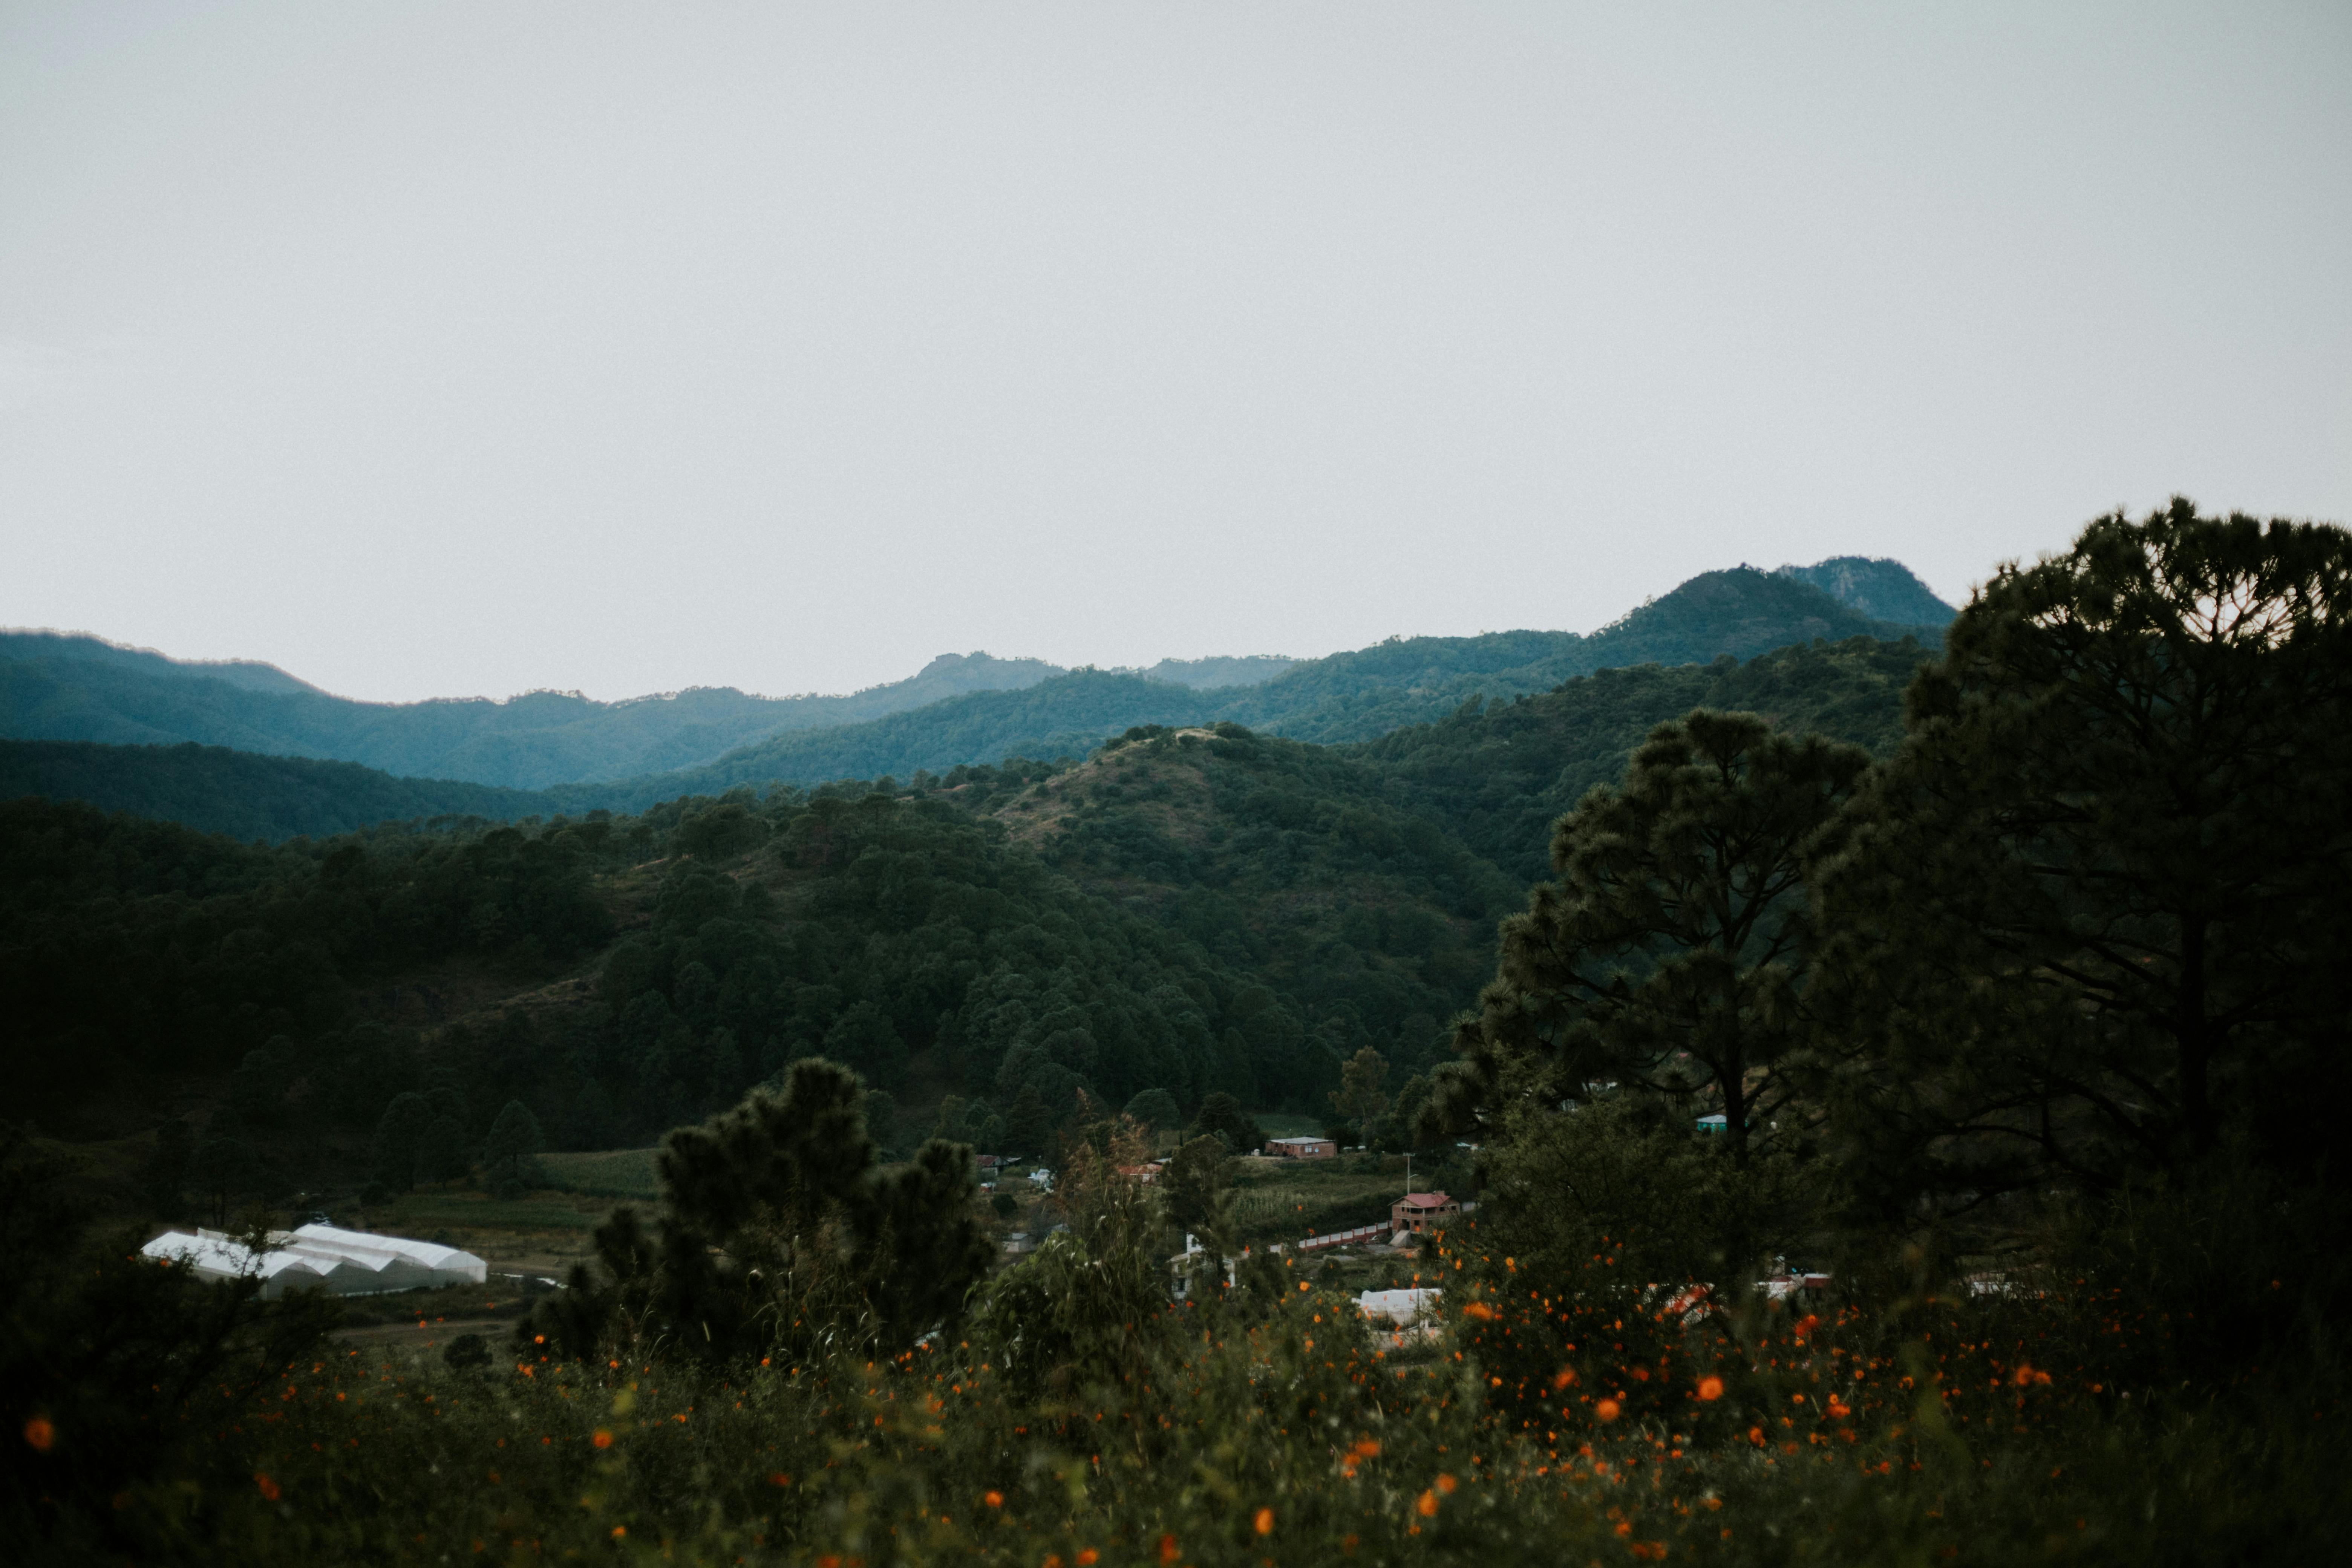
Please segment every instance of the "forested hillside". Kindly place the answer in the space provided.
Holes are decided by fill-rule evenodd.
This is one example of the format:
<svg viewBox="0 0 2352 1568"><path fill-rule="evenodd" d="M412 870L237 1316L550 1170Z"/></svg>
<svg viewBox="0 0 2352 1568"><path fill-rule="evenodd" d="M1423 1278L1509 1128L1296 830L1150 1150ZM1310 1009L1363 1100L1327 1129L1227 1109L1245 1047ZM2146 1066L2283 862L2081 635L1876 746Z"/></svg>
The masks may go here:
<svg viewBox="0 0 2352 1568"><path fill-rule="evenodd" d="M269 850L71 805L21 800L7 808L0 966L30 1047L20 1085L44 1120L108 1115L89 1092L173 1076L231 1110L220 1128L260 1150L254 1170L366 1176L375 1126L394 1097L444 1088L444 1115L465 1131L510 1100L526 1104L562 1147L625 1146L726 1104L799 1056L821 1053L856 1067L882 1095L885 1136L914 1140L948 1096L969 1136L1043 1146L1080 1090L1108 1105L1159 1089L1187 1116L1220 1089L1244 1105L1322 1114L1343 1060L1370 1047L1412 1085L1444 1059L1445 1029L1494 968L1494 928L1541 871L1549 820L1622 763L1650 727L1697 705L1740 707L1883 750L1899 729L1900 690L1924 650L1864 639L1711 665L1611 671L1350 748L1322 748L1237 727L1138 726L1082 763L958 767L889 786L688 797L629 816L325 836L323 816L380 808L388 818L546 805L545 798L387 778L351 765L248 757L205 748L8 747L51 794L74 782L142 795L152 809L246 814L239 838L304 821L312 839ZM1104 693L1193 694L1134 678L1080 672Z"/></svg>
<svg viewBox="0 0 2352 1568"><path fill-rule="evenodd" d="M1211 721L1234 701L1231 690L1203 690L1125 673L1084 669L1059 675L1020 690L971 693L865 723L782 734L730 753L704 767L556 792L578 809L593 805L627 811L677 795L717 794L739 785L777 783L810 785L848 779L911 779L919 773L940 773L960 765L998 763L1006 757L1081 758L1107 738L1138 724L1193 724Z"/></svg>
<svg viewBox="0 0 2352 1568"><path fill-rule="evenodd" d="M380 831L264 849L68 803L19 800L0 809L0 972L19 1024L19 1102L45 1124L100 1133L166 1079L226 1109L208 1131L258 1151L249 1179L363 1180L373 1131L396 1096L447 1090L440 1113L478 1142L499 1105L522 1100L561 1147L626 1146L728 1104L796 1058L821 1053L853 1065L896 1104L933 1108L951 1093L971 1135L1041 1150L1086 1090L1100 1105L1161 1089L1188 1115L1220 1089L1246 1105L1318 1110L1345 1053L1370 1043L1423 1061L1491 959L1486 935L1514 890L1442 832L1377 803L1349 765L1303 746L1218 738L1212 788L1237 818L1200 824L1211 846L1179 874L1090 804L1171 742L1147 742L1074 777L989 770L919 795L856 790L673 803L641 816L449 832Z"/></svg>
<svg viewBox="0 0 2352 1568"><path fill-rule="evenodd" d="M1042 661L943 654L913 678L848 696L768 699L719 687L606 703L563 692L537 691L499 701L474 698L398 704L358 702L318 691L269 667L181 664L87 638L16 635L0 641L0 737L147 745L193 742L259 753L352 761L398 775L457 780L526 790L570 781L612 779L693 766L759 737L794 728L858 721L971 690L1018 688L1059 672Z"/></svg>
<svg viewBox="0 0 2352 1568"><path fill-rule="evenodd" d="M252 660L179 660L153 650L126 647L87 635L44 630L0 630L0 660L26 662L61 660L89 663L160 679L185 680L216 680L247 690L275 693L317 693L319 689L271 664Z"/></svg>
<svg viewBox="0 0 2352 1568"><path fill-rule="evenodd" d="M1596 784L1614 783L1653 727L1699 707L1757 712L1790 734L1818 733L1885 755L1902 736L1903 689L1933 652L1910 638L1897 644L1856 637L1839 644L1782 648L1740 664L1727 656L1709 664L1608 669L1566 682L1555 690L1500 702L1469 703L1435 723L1411 726L1345 751L1382 780L1383 798L1438 823L1524 886L1546 876L1549 826Z"/></svg>
<svg viewBox="0 0 2352 1568"><path fill-rule="evenodd" d="M1496 700L1548 690L1563 681L1603 668L1702 664L1723 656L1744 659L1774 648L1820 638L1936 638L1932 628L1893 626L1858 614L1807 583L1744 568L1703 575L1592 636L1526 630L1461 638L1395 639L1367 649L1306 662L1261 685L1199 690L1124 674L1080 669L1015 691L974 693L864 724L793 732L734 752L701 768L559 793L574 808L636 809L655 800L776 781L804 785L853 777L910 776L1013 757L1081 757L1102 741L1138 725L1200 725L1224 719L1262 732L1325 742L1370 740L1399 727L1441 720L1475 695Z"/></svg>
<svg viewBox="0 0 2352 1568"><path fill-rule="evenodd" d="M1332 751L1220 724L1213 730L1137 729L1081 765L1008 794L985 769L948 776L949 792L1008 827L1013 838L1091 892L1156 918L1235 967L1258 975L1290 997L1335 1061L1370 1045L1410 1072L1429 1067L1443 1051L1442 1024L1472 998L1492 963L1492 927L1519 901L1521 889L1440 825L1388 803L1380 773ZM1285 1098L1305 1110L1320 1109L1314 1097Z"/></svg>
<svg viewBox="0 0 2352 1568"><path fill-rule="evenodd" d="M1860 613L1888 622L1941 628L1958 615L1957 608L1939 598L1905 565L1892 558L1844 556L1827 559L1809 566L1783 565L1777 574L1809 583Z"/></svg>
<svg viewBox="0 0 2352 1568"><path fill-rule="evenodd" d="M86 742L0 741L0 801L26 795L87 802L104 810L174 822L205 833L275 842L299 836L330 837L383 822L455 816L502 822L554 810L551 796L460 782L399 778L355 763L257 754L189 742L168 746L114 746Z"/></svg>
<svg viewBox="0 0 2352 1568"><path fill-rule="evenodd" d="M1937 640L1933 627L1882 621L1851 608L1811 584L1744 567L1699 575L1593 635L1514 631L1475 638L1404 638L1304 665L1274 681L1236 696L1224 715L1252 727L1300 739L1327 742L1367 741L1405 725L1442 718L1475 694L1494 700L1549 689L1564 680L1607 668L1703 664L1726 655L1741 660L1788 645L1864 637L1896 641L1909 634L1931 644Z"/></svg>
<svg viewBox="0 0 2352 1568"><path fill-rule="evenodd" d="M757 698L726 687L607 703L564 692L400 704L355 702L321 692L268 665L186 663L79 636L0 635L0 738L151 745L193 742L260 754L352 761L409 779L458 780L526 791L571 784L570 805L623 809L745 782L818 783L996 762L1008 755L1076 756L1132 725L1233 720L1262 731L1321 742L1360 741L1448 714L1472 694L1496 700L1542 690L1601 668L1696 663L1816 639L1933 634L1948 614L1898 563L1847 558L1770 575L1747 569L1700 575L1592 636L1541 631L1401 639L1308 662L1265 657L1164 660L1144 671L1064 670L1038 660L942 654L914 677L844 697ZM1916 626L1882 618L1890 608L1927 618Z"/></svg>

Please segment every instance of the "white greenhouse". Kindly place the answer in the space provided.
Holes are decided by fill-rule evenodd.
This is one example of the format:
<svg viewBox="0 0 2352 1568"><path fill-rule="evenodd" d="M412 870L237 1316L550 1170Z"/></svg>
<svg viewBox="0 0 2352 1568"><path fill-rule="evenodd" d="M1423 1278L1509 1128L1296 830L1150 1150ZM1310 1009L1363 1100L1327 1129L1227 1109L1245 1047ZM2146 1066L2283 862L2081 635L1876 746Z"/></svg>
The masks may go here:
<svg viewBox="0 0 2352 1568"><path fill-rule="evenodd" d="M289 1290L315 1289L334 1295L376 1294L430 1287L484 1283L488 1275L483 1258L437 1244L312 1224L290 1232L270 1232L268 1250L257 1253L237 1239L220 1231L167 1232L142 1247L143 1256L188 1267L200 1278L218 1279L251 1276L261 1279L263 1298L277 1299Z"/></svg>

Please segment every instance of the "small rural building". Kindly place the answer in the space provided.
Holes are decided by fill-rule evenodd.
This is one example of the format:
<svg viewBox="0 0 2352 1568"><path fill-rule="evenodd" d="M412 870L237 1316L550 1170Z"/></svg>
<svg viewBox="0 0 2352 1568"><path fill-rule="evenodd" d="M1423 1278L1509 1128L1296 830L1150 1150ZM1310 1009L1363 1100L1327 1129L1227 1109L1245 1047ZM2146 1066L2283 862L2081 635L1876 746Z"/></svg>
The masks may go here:
<svg viewBox="0 0 2352 1568"><path fill-rule="evenodd" d="M1267 1156L1305 1159L1335 1157L1339 1151L1338 1145L1329 1139L1316 1137L1288 1137L1270 1140L1265 1144L1263 1152Z"/></svg>
<svg viewBox="0 0 2352 1568"><path fill-rule="evenodd" d="M1171 1280L1170 1287L1171 1298L1179 1301L1186 1300L1194 1283L1214 1283L1214 1271L1209 1262L1206 1249L1194 1233L1186 1233L1184 1250L1168 1259ZM1224 1283L1229 1286L1236 1280L1236 1260L1229 1257L1221 1259Z"/></svg>
<svg viewBox="0 0 2352 1568"><path fill-rule="evenodd" d="M1412 1326L1435 1315L1443 1291L1434 1288L1364 1290L1357 1300L1358 1309L1367 1319L1376 1322L1386 1322L1402 1328Z"/></svg>
<svg viewBox="0 0 2352 1568"><path fill-rule="evenodd" d="M1809 1272L1777 1269L1772 1277L1757 1283L1769 1300L1780 1300L1826 1292L1832 1282L1832 1276L1825 1272Z"/></svg>
<svg viewBox="0 0 2352 1568"><path fill-rule="evenodd" d="M1391 1227L1395 1232L1419 1234L1432 1228L1444 1228L1463 1214L1462 1204L1443 1193L1409 1193L1391 1205Z"/></svg>

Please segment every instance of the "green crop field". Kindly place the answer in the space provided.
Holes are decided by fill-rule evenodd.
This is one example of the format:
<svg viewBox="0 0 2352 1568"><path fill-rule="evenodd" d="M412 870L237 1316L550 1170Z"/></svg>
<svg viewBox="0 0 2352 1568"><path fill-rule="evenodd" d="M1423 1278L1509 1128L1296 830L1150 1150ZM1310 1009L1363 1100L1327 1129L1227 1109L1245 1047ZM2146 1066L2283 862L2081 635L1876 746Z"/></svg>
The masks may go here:
<svg viewBox="0 0 2352 1568"><path fill-rule="evenodd" d="M591 1152L548 1153L539 1159L551 1184L565 1192L602 1196L652 1200L658 1192L655 1163L657 1149L644 1148Z"/></svg>
<svg viewBox="0 0 2352 1568"><path fill-rule="evenodd" d="M1407 1189L1402 1160L1393 1156L1346 1155L1325 1161L1251 1160L1233 1165L1235 1214L1244 1240L1255 1243L1290 1239L1349 1228L1387 1219L1391 1204ZM1416 1162L1412 1185L1423 1191L1433 1185L1468 1194L1468 1170L1447 1163Z"/></svg>
<svg viewBox="0 0 2352 1568"><path fill-rule="evenodd" d="M606 1211L602 1205L585 1204L569 1193L541 1193L513 1199L499 1199L476 1192L422 1191L406 1194L368 1212L372 1228L430 1239L437 1230L588 1230L602 1222Z"/></svg>

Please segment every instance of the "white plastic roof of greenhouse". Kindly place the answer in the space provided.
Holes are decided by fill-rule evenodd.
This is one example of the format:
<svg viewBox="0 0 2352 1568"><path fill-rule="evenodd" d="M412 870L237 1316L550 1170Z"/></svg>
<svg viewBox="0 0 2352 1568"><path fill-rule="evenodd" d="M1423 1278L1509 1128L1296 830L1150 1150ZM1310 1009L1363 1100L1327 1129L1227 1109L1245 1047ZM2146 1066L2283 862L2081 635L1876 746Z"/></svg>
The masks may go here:
<svg viewBox="0 0 2352 1568"><path fill-rule="evenodd" d="M274 1299L291 1289L322 1289L333 1295L374 1294L440 1285L479 1284L486 1281L486 1263L476 1256L436 1244L311 1225L292 1232L272 1232L270 1249L258 1254L226 1233L201 1229L193 1234L171 1231L147 1243L141 1251L148 1258L181 1263L205 1279L259 1278L264 1298Z"/></svg>
<svg viewBox="0 0 2352 1568"><path fill-rule="evenodd" d="M322 1247L349 1253L363 1249L394 1253L435 1272L436 1283L485 1283L488 1275L485 1260L476 1255L435 1243L344 1229L322 1224L310 1224L298 1227L289 1237L299 1245Z"/></svg>

